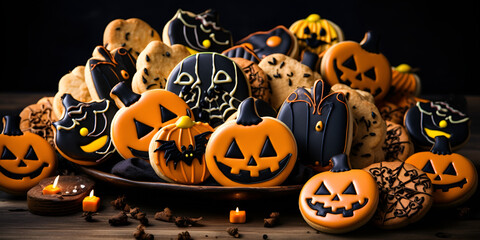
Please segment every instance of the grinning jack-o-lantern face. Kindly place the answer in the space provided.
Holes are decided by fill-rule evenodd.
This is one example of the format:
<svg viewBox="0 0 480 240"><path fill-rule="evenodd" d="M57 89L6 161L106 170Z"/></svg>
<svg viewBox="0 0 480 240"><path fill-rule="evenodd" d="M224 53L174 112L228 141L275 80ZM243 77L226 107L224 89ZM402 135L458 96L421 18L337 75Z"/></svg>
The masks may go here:
<svg viewBox="0 0 480 240"><path fill-rule="evenodd" d="M292 133L285 125L276 119L269 117L259 117L256 111L253 98L248 98L240 104L239 114L236 120L228 121L216 129L209 140L206 151L206 159L208 168L212 176L221 184L227 186L273 186L281 184L288 176L295 164L297 155L296 143Z"/></svg>
<svg viewBox="0 0 480 240"><path fill-rule="evenodd" d="M5 124L3 132L0 136L0 189L15 194L21 194L26 192L32 187L39 183L42 179L50 176L56 167L56 157L55 152L50 144L43 138L35 134L28 132L22 133L19 128L19 116L5 116L4 119Z"/></svg>
<svg viewBox="0 0 480 240"><path fill-rule="evenodd" d="M119 154L125 159L135 157L141 158L147 160L149 159L148 150L150 142L153 137L162 127L176 122L179 117L186 115L191 116L191 110L185 102L175 94L162 89L155 89L144 92L140 95L132 92L122 81L112 89L112 96L118 104L120 108L116 113L111 124L111 134L113 143Z"/></svg>
<svg viewBox="0 0 480 240"><path fill-rule="evenodd" d="M351 231L353 226L359 227L358 222L365 223L374 215L378 202L378 189L375 181L368 172L356 169L351 170L348 164L347 155L343 154L332 156L333 168L329 171L320 173L311 178L304 186L301 191L299 199L299 205L302 215L306 221L313 227L320 230L336 232Z"/></svg>
<svg viewBox="0 0 480 240"><path fill-rule="evenodd" d="M331 47L326 51L321 63L321 74L329 84L333 86L337 83L341 83L350 86L351 88L363 90L371 93L375 98L375 100L382 100L386 95L391 85L391 67L389 62L385 56L378 51L377 40L373 33L367 32L364 39L360 44L352 41L343 41Z"/></svg>
<svg viewBox="0 0 480 240"><path fill-rule="evenodd" d="M435 139L435 144L430 151L418 152L409 157L405 162L411 164L425 172L432 182L434 193L434 204L438 206L447 205L457 205L467 200L473 193L477 187L478 177L475 167L470 160L459 154L453 153L451 151L448 138L444 136L437 136Z"/></svg>

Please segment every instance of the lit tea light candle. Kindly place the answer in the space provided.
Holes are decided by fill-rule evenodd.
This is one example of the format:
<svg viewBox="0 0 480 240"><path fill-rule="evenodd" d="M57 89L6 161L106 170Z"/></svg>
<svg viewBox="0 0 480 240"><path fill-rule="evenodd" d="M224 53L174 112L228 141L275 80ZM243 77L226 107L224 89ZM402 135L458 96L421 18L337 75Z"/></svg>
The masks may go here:
<svg viewBox="0 0 480 240"><path fill-rule="evenodd" d="M53 183L54 184L47 185L47 186L43 188L42 193L44 195L52 195L57 194L61 192L61 189L57 186L59 178L59 174L55 179Z"/></svg>
<svg viewBox="0 0 480 240"><path fill-rule="evenodd" d="M233 210L230 211L230 223L245 223L246 221L246 212L244 210L240 211L239 210L238 206L235 211Z"/></svg>
<svg viewBox="0 0 480 240"><path fill-rule="evenodd" d="M99 197L94 196L94 190L92 189L89 196L85 197L83 201L83 211L86 212L95 212L97 211L99 207L100 199Z"/></svg>

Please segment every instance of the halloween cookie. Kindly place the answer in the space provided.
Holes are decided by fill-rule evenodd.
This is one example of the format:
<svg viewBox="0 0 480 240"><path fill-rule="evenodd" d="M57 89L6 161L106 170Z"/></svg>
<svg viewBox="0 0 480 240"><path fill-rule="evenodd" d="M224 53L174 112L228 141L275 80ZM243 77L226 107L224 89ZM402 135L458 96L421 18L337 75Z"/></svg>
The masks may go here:
<svg viewBox="0 0 480 240"><path fill-rule="evenodd" d="M401 64L396 67L392 68L392 81L389 93L386 98L387 100L395 102L403 98L411 96L419 96L421 89L421 82L419 77L411 67L407 64Z"/></svg>
<svg viewBox="0 0 480 240"><path fill-rule="evenodd" d="M377 227L388 229L400 228L412 223L416 222L422 218L430 209L433 203L433 187L431 181L425 173L414 166L400 161L394 161L390 162L385 162L375 163L364 169L373 176L378 186L380 193L379 204L372 221Z"/></svg>
<svg viewBox="0 0 480 240"><path fill-rule="evenodd" d="M374 102L373 97L369 92L350 88L349 86L342 84L336 84L332 86L332 90L336 92L340 92L344 93L354 119L355 126L355 130L353 134L352 145L349 157L352 168L363 168L375 162L383 161L385 157L385 153L382 149L386 134L386 125L379 112Z"/></svg>
<svg viewBox="0 0 480 240"><path fill-rule="evenodd" d="M140 94L148 90L158 88L163 89L165 88L168 76L174 67L183 59L190 55L189 51L187 50L185 46L178 44L171 46L171 47L160 41L151 41L138 56L136 63L137 70L132 79L132 90L136 93Z"/></svg>
<svg viewBox="0 0 480 240"><path fill-rule="evenodd" d="M0 135L0 190L15 194L25 194L28 190L36 185L43 179L50 176L56 170L57 160L55 152L52 146L44 139L38 135L30 132L23 132L19 129L20 117L8 115L3 117L3 131Z"/></svg>
<svg viewBox="0 0 480 240"><path fill-rule="evenodd" d="M382 147L385 154L385 161L396 161L394 160L404 161L411 155L414 153L414 146L404 126L387 120L386 123L386 137Z"/></svg>
<svg viewBox="0 0 480 240"><path fill-rule="evenodd" d="M203 182L210 176L205 161L205 150L209 137L215 131L207 123L195 122L188 116L181 116L175 123L167 125L160 129L151 140L149 147L149 157L151 165L159 177L169 182L175 182L185 184L198 184Z"/></svg>
<svg viewBox="0 0 480 240"><path fill-rule="evenodd" d="M19 115L21 119L20 122L20 130L24 132L28 131L36 134L47 140L50 144L50 145L54 146L54 132L52 128L52 123L58 120L53 111L52 101L53 103L53 97L43 97L35 103L27 106L21 111Z"/></svg>
<svg viewBox="0 0 480 240"><path fill-rule="evenodd" d="M65 113L59 121L53 123L55 130L55 144L56 148L61 155L67 159L75 163L88 166L92 165L96 165L106 160L115 152L115 148L112 142L110 134L111 122L117 110L114 102L104 99L98 101L82 102L75 99L67 93L62 96L62 101Z"/></svg>
<svg viewBox="0 0 480 240"><path fill-rule="evenodd" d="M321 62L321 76L331 85L341 83L349 86L355 89L363 90L371 93L374 97L376 101L381 100L387 95L391 85L391 67L389 62L385 56L378 50L378 36L372 32L367 32L364 39L359 43L352 41L344 41L334 45L327 50L324 55Z"/></svg>
<svg viewBox="0 0 480 240"><path fill-rule="evenodd" d="M312 87L316 79L317 80L321 78L319 73L313 71L307 66L295 59L286 55L279 53L269 55L261 60L259 66L267 75L272 91L270 102L272 106L276 109L280 107L285 99L294 91L298 88L307 88Z"/></svg>
<svg viewBox="0 0 480 240"><path fill-rule="evenodd" d="M249 48L245 45L236 45L222 52L222 54L228 57L233 59L236 58L240 58L248 60L258 64L260 61L260 59L253 50Z"/></svg>
<svg viewBox="0 0 480 240"><path fill-rule="evenodd" d="M107 99L111 100L110 93L113 87L120 82L126 82L129 87L131 87L132 78L136 71L135 60L131 54L124 48L118 48L113 50L112 53L102 46L97 46L94 51L91 58L87 62L85 68L85 82L88 88L92 100L98 100Z"/></svg>
<svg viewBox="0 0 480 240"><path fill-rule="evenodd" d="M53 111L57 119L60 119L63 115L63 107L61 98L65 93L69 93L76 99L83 102L88 102L92 100L90 93L85 81L85 66L77 66L70 72L64 75L59 81L58 86L58 90L53 99Z"/></svg>
<svg viewBox="0 0 480 240"><path fill-rule="evenodd" d="M448 138L452 149L456 150L460 148L469 140L470 134L470 119L467 115L452 107L448 103L440 101L433 101L421 102L419 101L405 113L404 124L415 146L424 150L430 148L435 142L435 136L444 136Z"/></svg>
<svg viewBox="0 0 480 240"><path fill-rule="evenodd" d="M248 98L240 104L238 118L234 121L228 121L218 127L211 136L207 145L205 156L208 169L215 180L222 185L227 186L263 187L280 185L289 175L295 165L297 157L297 149L295 139L290 130L280 121L274 118L268 117L259 117L256 110L253 98Z"/></svg>
<svg viewBox="0 0 480 240"><path fill-rule="evenodd" d="M219 16L217 12L211 9L209 9L204 12L197 14L179 9L171 20L167 22L163 29L162 40L168 45L181 44L187 47L190 53L194 54L198 52L217 52L219 53L233 46L233 42L231 33L219 25Z"/></svg>
<svg viewBox="0 0 480 240"><path fill-rule="evenodd" d="M257 113L260 117L271 117L276 118L277 116L277 111L271 107L271 105L264 101L263 100L254 98L255 106ZM230 116L227 120L228 121L237 119L238 113L238 111L237 111L231 115Z"/></svg>
<svg viewBox="0 0 480 240"><path fill-rule="evenodd" d="M231 60L235 61L243 71L248 79L251 91L251 96L255 98L263 100L270 103L270 99L272 94L271 83L270 85L271 80L267 76L265 72L260 68L258 64L252 61L243 58L235 57Z"/></svg>
<svg viewBox="0 0 480 240"><path fill-rule="evenodd" d="M350 169L347 155L343 154L339 154L332 157L333 166L331 170L317 174L308 180L303 187L300 193L298 201L300 212L306 222L313 228L323 232L332 233L343 233L352 231L364 225L371 219L375 212L379 201L379 192L374 178L366 171L359 169Z"/></svg>
<svg viewBox="0 0 480 240"><path fill-rule="evenodd" d="M306 50L314 53L320 55L327 49L333 45L340 42L344 40L343 32L340 27L331 21L326 19L321 18L319 14L310 14L307 18L298 20L292 24L289 28L296 38L301 51Z"/></svg>
<svg viewBox="0 0 480 240"><path fill-rule="evenodd" d="M250 87L247 79L241 68L231 59L218 53L197 53L186 58L177 65L172 71L169 76L166 89L176 94L187 103L191 109L196 120L209 123L214 128L223 123L232 113L236 111L241 101L252 95L251 94Z"/></svg>
<svg viewBox="0 0 480 240"><path fill-rule="evenodd" d="M299 55L299 50L297 40L295 36L283 25L279 25L270 30L266 31L259 31L251 34L238 41L236 44L239 45L244 45L248 48L254 51L259 58L262 59L271 54L279 53L295 58Z"/></svg>
<svg viewBox="0 0 480 240"><path fill-rule="evenodd" d="M112 90L112 97L119 108L114 117L111 123L111 135L113 143L118 153L125 159L136 157L144 159L148 161L149 157L148 150L150 142L154 135L163 127L169 124L175 123L180 116L189 116L194 119L188 106L185 102L174 93L161 89L155 89L147 91L141 94L137 94L130 90L126 83L122 82L116 85Z"/></svg>
<svg viewBox="0 0 480 240"><path fill-rule="evenodd" d="M350 111L343 93L331 93L328 85L321 80L317 80L310 89L303 88L299 88L290 94L281 107L278 114L278 119L285 123L294 134L299 150L298 160L305 165L312 167L318 171L324 171L331 168L329 161L333 156L343 153L349 154L352 141L353 121L353 117Z"/></svg>
<svg viewBox="0 0 480 240"><path fill-rule="evenodd" d="M125 48L135 59L140 54L150 41L160 40L160 36L156 30L152 28L149 24L142 20L137 18L132 18L128 19L116 19L110 22L106 27L104 31L103 40L103 45L110 51L120 47Z"/></svg>
<svg viewBox="0 0 480 240"><path fill-rule="evenodd" d="M478 177L476 169L472 162L468 159L461 155L456 153L452 153L449 143L449 139L441 135L435 138L435 144L430 151L417 152L409 157L405 162L411 164L425 172L432 182L433 188L434 205L441 207L451 207L461 204L470 198L476 191L478 183Z"/></svg>

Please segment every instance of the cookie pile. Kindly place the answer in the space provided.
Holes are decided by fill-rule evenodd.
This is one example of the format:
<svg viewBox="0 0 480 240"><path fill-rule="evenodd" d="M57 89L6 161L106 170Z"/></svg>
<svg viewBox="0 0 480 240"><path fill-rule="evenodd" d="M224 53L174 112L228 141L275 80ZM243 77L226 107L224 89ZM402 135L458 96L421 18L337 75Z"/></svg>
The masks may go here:
<svg viewBox="0 0 480 240"><path fill-rule="evenodd" d="M378 38L376 32L367 32L361 42L345 41L341 27L315 13L293 23L289 28L280 25L268 30L253 33L235 42L230 32L220 25L217 12L210 10L197 14L179 9L160 33L139 18L113 20L105 28L102 45L94 48L91 58L60 79L56 95L27 108L21 115L22 130L41 134L62 157L76 164L93 167L120 159L143 164L141 168L157 174L160 180L182 184L203 184L209 179L223 186L266 187L284 184L305 184L299 199L300 210L307 223L318 230L335 233L351 231L371 220L381 228L398 228L420 219L434 202L447 207L465 201L476 189L477 173L469 160L452 152L467 142L470 132L468 116L443 102L435 102L419 98L421 81L412 68L404 64L394 68L378 48ZM0 177L13 179L2 184L2 189L14 189L23 182L14 180L22 166L5 163L15 154L1 141ZM10 131L4 131L0 140L7 139Z"/></svg>

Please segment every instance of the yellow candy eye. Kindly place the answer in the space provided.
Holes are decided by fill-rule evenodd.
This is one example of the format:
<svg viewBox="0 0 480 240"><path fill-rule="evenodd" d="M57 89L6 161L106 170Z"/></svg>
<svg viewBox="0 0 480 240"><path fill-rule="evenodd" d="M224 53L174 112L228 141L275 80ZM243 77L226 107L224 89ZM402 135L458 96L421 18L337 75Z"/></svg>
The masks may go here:
<svg viewBox="0 0 480 240"><path fill-rule="evenodd" d="M211 45L211 41L207 39L203 41L202 44L204 47L208 49Z"/></svg>
<svg viewBox="0 0 480 240"><path fill-rule="evenodd" d="M79 132L81 136L87 136L87 135L89 132L87 128L85 127L84 127L80 129Z"/></svg>
<svg viewBox="0 0 480 240"><path fill-rule="evenodd" d="M442 128L448 127L446 126L448 125L447 121L443 120L442 119L439 123L439 127Z"/></svg>
<svg viewBox="0 0 480 240"><path fill-rule="evenodd" d="M323 130L323 122L322 121L318 121L315 127L315 129L318 133L319 132Z"/></svg>

